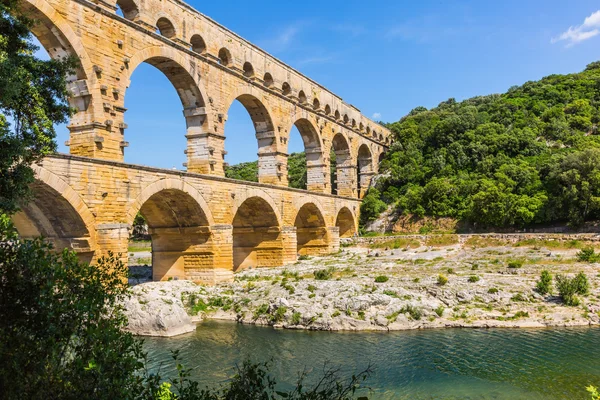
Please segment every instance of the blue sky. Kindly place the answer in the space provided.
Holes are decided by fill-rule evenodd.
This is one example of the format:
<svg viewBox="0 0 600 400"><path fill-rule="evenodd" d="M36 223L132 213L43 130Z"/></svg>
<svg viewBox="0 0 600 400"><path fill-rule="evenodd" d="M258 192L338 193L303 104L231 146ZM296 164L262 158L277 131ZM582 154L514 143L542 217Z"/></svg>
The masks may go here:
<svg viewBox="0 0 600 400"><path fill-rule="evenodd" d="M348 0L261 1L250 3L246 1L211 2L187 0L195 8L309 76L360 109L365 115L388 122L396 121L416 106L433 107L452 96L459 100L478 95L502 92L510 87L554 73L569 73L583 70L586 64L600 59L600 12L600 3L590 0L566 1L562 0L444 1L383 1L371 2ZM127 123L126 140L130 142L124 161L152 166L181 169L185 158L185 126L178 97L166 78L151 66L143 65L134 72L131 85L126 95ZM228 113L226 149L228 163L256 160L257 147L250 118L240 104L234 104ZM59 151L68 151L62 144L69 137L65 127L59 127ZM301 138L296 133L291 140L291 151L302 150Z"/></svg>

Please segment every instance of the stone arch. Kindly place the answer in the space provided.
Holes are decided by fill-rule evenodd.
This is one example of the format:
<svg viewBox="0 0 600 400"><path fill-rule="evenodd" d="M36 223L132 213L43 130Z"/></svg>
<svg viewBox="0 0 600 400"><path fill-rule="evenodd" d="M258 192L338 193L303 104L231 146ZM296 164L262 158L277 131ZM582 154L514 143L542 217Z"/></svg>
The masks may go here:
<svg viewBox="0 0 600 400"><path fill-rule="evenodd" d="M128 68L128 75L126 81L126 86L129 87L131 76L135 70L141 63L145 62L153 66L162 72L169 80L176 90L185 109L191 109L205 106L205 101L208 97L205 93L204 87L200 82L195 66L177 52L166 47L158 46L154 46L140 51L131 58Z"/></svg>
<svg viewBox="0 0 600 400"><path fill-rule="evenodd" d="M233 231L233 271L251 267L270 267L284 265L284 256L280 220L277 214L277 209L269 200L270 198L257 193L248 193L244 200L236 205L232 223Z"/></svg>
<svg viewBox="0 0 600 400"><path fill-rule="evenodd" d="M348 124L349 120L349 116L346 114L344 114L343 119L344 124Z"/></svg>
<svg viewBox="0 0 600 400"><path fill-rule="evenodd" d="M42 236L53 243L56 250L67 248L76 252L81 260L85 262L92 262L96 251L95 219L81 197L63 180L51 172L39 166L34 166L36 179L32 186L33 197L30 202L23 206L21 211L11 217L17 230L22 237L31 238Z"/></svg>
<svg viewBox="0 0 600 400"><path fill-rule="evenodd" d="M380 132L379 137L379 141L383 142L384 139L382 134Z"/></svg>
<svg viewBox="0 0 600 400"><path fill-rule="evenodd" d="M357 228L356 219L354 215L348 207L344 206L338 210L335 224L339 229L339 237L344 238L351 237L357 233Z"/></svg>
<svg viewBox="0 0 600 400"><path fill-rule="evenodd" d="M160 17L157 21L156 23L156 27L159 33L163 36L169 39L174 39L176 36L176 30L174 25L171 21L171 20L166 17Z"/></svg>
<svg viewBox="0 0 600 400"><path fill-rule="evenodd" d="M371 132L371 127L369 126L367 126L366 129L367 134L370 134Z"/></svg>
<svg viewBox="0 0 600 400"><path fill-rule="evenodd" d="M364 130L364 125L361 121L359 125L359 130L362 131Z"/></svg>
<svg viewBox="0 0 600 400"><path fill-rule="evenodd" d="M227 48L224 47L219 50L218 55L218 59L220 64L226 67L231 67L233 63L233 59L231 53Z"/></svg>
<svg viewBox="0 0 600 400"><path fill-rule="evenodd" d="M134 0L117 0L116 5L121 11L123 13L123 17L131 21L136 21L139 16L139 8Z"/></svg>
<svg viewBox="0 0 600 400"><path fill-rule="evenodd" d="M299 132L303 142L306 159L306 190L322 191L324 180L323 153L320 135L317 129L311 121L306 118L299 118L292 124L295 125Z"/></svg>
<svg viewBox="0 0 600 400"><path fill-rule="evenodd" d="M314 98L313 103L313 108L316 112L317 111L320 109L320 102L318 98Z"/></svg>
<svg viewBox="0 0 600 400"><path fill-rule="evenodd" d="M290 85L288 82L284 82L282 85L282 93L287 96L291 94L292 90Z"/></svg>
<svg viewBox="0 0 600 400"><path fill-rule="evenodd" d="M329 237L323 212L315 202L306 202L297 212L294 224L296 228L297 246L297 253L301 255L321 255L329 253Z"/></svg>
<svg viewBox="0 0 600 400"><path fill-rule="evenodd" d="M145 187L137 197L129 206L126 223L132 225L134 220L144 203L146 203L150 197L163 190L175 190L183 193L191 197L201 208L206 218L209 225L214 225L214 220L212 216L211 210L201 193L193 186L180 179L168 178L158 180Z"/></svg>
<svg viewBox="0 0 600 400"><path fill-rule="evenodd" d="M302 104L306 104L308 100L306 95L304 91L302 90L301 90L298 95L299 102Z"/></svg>
<svg viewBox="0 0 600 400"><path fill-rule="evenodd" d="M334 118L337 120L341 119L340 118L340 114L339 110L336 110L334 114Z"/></svg>
<svg viewBox="0 0 600 400"><path fill-rule="evenodd" d="M250 62L245 62L243 66L243 75L248 78L251 78L255 76L254 68Z"/></svg>
<svg viewBox="0 0 600 400"><path fill-rule="evenodd" d="M328 103L325 107L324 111L326 115L332 114L331 113L331 108L329 104Z"/></svg>
<svg viewBox="0 0 600 400"><path fill-rule="evenodd" d="M280 177L273 167L278 163L275 159L278 147L273 120L269 111L260 99L241 88L240 92L233 94L238 96L225 104L229 104L228 110L235 100L239 101L249 114L254 126L257 143L258 157L258 180L262 183L266 183L277 184Z"/></svg>
<svg viewBox="0 0 600 400"><path fill-rule="evenodd" d="M270 87L273 86L274 82L272 75L268 72L266 73L265 74L263 80L264 84L266 87Z"/></svg>
<svg viewBox="0 0 600 400"><path fill-rule="evenodd" d="M199 73L196 69L195 64L186 59L178 52L163 46L154 46L138 52L131 59L128 65L128 75L124 82L125 87L124 94L125 98L127 88L130 84L132 74L141 63L145 62L155 67L167 77L177 92L182 104L184 117L186 121L186 136L188 136L188 147L195 148L193 142L196 135L208 130L209 116L205 110L205 103L208 98L199 77Z"/></svg>
<svg viewBox="0 0 600 400"><path fill-rule="evenodd" d="M198 34L194 34L190 39L191 49L194 52L202 55L206 54L207 48L206 42L204 40L202 36Z"/></svg>
<svg viewBox="0 0 600 400"><path fill-rule="evenodd" d="M332 140L332 144L330 153L331 175L331 193L335 195L348 196L352 195L352 175L350 171L352 160L349 143L345 136L341 132L336 134Z"/></svg>
<svg viewBox="0 0 600 400"><path fill-rule="evenodd" d="M132 205L128 213L128 221L132 221L138 211L144 218L148 226L148 231L152 241L152 263L154 280L164 280L170 278L182 278L196 280L202 280L207 270L212 270L215 266L214 254L211 231L212 217L208 206L198 191L181 180L173 179L163 179L152 184L145 188Z"/></svg>
<svg viewBox="0 0 600 400"><path fill-rule="evenodd" d="M358 192L359 198L364 197L369 186L373 173L373 159L371 151L366 144L362 144L359 148L357 156L357 176Z"/></svg>

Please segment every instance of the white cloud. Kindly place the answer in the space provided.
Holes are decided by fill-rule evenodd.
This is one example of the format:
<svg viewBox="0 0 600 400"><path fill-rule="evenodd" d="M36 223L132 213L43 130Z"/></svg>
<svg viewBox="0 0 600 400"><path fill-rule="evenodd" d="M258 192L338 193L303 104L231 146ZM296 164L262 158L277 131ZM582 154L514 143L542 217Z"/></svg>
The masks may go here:
<svg viewBox="0 0 600 400"><path fill-rule="evenodd" d="M380 120L382 116L382 114L378 112L377 112L373 114L372 117L373 120Z"/></svg>
<svg viewBox="0 0 600 400"><path fill-rule="evenodd" d="M275 36L265 40L259 42L259 44L269 52L279 52L287 50L293 43L295 38L299 34L306 23L302 22L298 22L284 28Z"/></svg>
<svg viewBox="0 0 600 400"><path fill-rule="evenodd" d="M586 17L582 25L569 27L567 31L556 37L551 39L552 44L562 41L567 41L567 48L596 36L600 34L600 10L599 10Z"/></svg>

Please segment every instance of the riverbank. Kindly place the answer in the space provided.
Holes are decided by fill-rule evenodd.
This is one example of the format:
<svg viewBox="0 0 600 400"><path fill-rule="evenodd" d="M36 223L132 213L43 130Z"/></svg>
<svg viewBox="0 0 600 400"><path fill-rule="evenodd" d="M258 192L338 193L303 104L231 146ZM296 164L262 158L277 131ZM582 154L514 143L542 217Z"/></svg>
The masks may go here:
<svg viewBox="0 0 600 400"><path fill-rule="evenodd" d="M362 239L353 245L347 244L338 255L304 259L288 267L248 270L236 273L234 282L211 287L181 281L145 283L134 287L132 296L127 305L132 332L145 335L170 336L193 330L196 323L205 319L230 320L245 324L270 325L277 328L340 331L386 331L457 327L538 327L599 325L600 299L598 265L578 262L575 254L586 244L598 245L593 238L554 240L531 238L514 241L496 237L474 236L466 240L454 235L426 237L422 240L410 237ZM543 269L553 274L573 275L583 271L590 281L590 294L582 298L578 307L566 307L555 294L542 296L533 289Z"/></svg>

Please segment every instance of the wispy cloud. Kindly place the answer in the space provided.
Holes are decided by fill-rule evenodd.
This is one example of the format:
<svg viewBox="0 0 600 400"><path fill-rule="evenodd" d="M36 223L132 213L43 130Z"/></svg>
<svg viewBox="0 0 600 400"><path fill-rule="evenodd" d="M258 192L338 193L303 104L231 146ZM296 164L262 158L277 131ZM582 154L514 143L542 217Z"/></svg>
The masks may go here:
<svg viewBox="0 0 600 400"><path fill-rule="evenodd" d="M332 55L327 55L329 56L317 56L309 57L302 59L298 60L295 64L302 66L318 64L322 64L329 63L335 60L336 56Z"/></svg>
<svg viewBox="0 0 600 400"><path fill-rule="evenodd" d="M353 36L354 37L362 35L367 32L366 28L362 25L349 23L339 23L330 27L331 31L332 31Z"/></svg>
<svg viewBox="0 0 600 400"><path fill-rule="evenodd" d="M444 20L436 15L427 15L422 17L406 21L394 26L387 30L385 37L389 39L393 39L398 38L409 41L415 41L421 43L433 42L443 38L456 36L464 32L465 28L461 27L444 26Z"/></svg>
<svg viewBox="0 0 600 400"><path fill-rule="evenodd" d="M600 9L587 17L581 25L569 27L567 31L556 37L551 39L551 43L554 44L563 41L567 41L566 47L570 47L574 45L594 37L600 34Z"/></svg>
<svg viewBox="0 0 600 400"><path fill-rule="evenodd" d="M376 121L380 120L382 116L382 114L378 112L376 112L372 115L372 119Z"/></svg>
<svg viewBox="0 0 600 400"><path fill-rule="evenodd" d="M294 40L301 31L307 24L304 22L296 22L282 29L273 37L266 40L260 41L260 45L268 51L273 52L280 52L286 50L293 44Z"/></svg>

